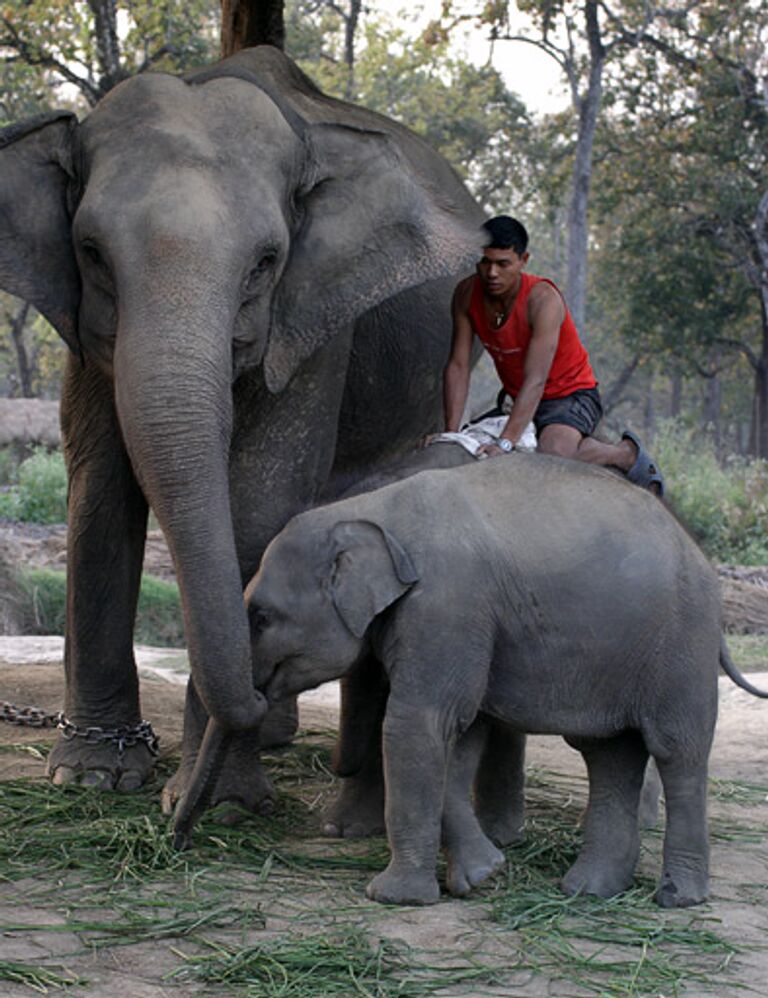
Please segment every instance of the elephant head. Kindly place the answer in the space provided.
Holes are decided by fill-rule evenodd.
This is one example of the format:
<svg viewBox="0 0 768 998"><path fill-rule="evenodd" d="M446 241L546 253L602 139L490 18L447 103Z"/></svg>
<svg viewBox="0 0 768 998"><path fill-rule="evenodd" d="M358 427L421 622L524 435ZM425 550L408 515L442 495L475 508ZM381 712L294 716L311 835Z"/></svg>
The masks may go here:
<svg viewBox="0 0 768 998"><path fill-rule="evenodd" d="M413 561L390 531L371 520L343 520L327 523L324 516L309 513L295 518L268 546L258 572L246 588L245 597L251 629L256 685L275 701L341 676L355 663L363 650L366 633L376 617L394 604L419 581Z"/></svg>
<svg viewBox="0 0 768 998"><path fill-rule="evenodd" d="M249 637L232 524L227 477L235 379L246 369L261 369L268 392L280 393L305 360L366 311L404 289L459 270L473 254L478 233L461 222L471 201L459 205L440 194L442 161L419 159L417 138L382 118L380 129L348 105L323 97L281 52L261 46L185 79L149 73L120 83L81 124L66 112L42 117L0 132L0 287L35 303L85 365L94 364L111 380L121 433L135 474L168 539L179 577L191 663L196 685L209 712L232 730L249 726L261 715L250 677Z"/></svg>

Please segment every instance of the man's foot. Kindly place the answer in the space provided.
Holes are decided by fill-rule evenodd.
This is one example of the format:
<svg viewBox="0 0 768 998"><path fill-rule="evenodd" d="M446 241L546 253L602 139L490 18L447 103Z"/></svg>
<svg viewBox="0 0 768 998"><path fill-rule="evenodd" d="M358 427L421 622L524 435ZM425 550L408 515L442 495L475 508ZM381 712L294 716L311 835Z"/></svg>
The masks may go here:
<svg viewBox="0 0 768 998"><path fill-rule="evenodd" d="M638 437L631 431L625 430L622 435L622 441L627 440L635 447L636 451L635 461L626 474L629 481L652 492L661 499L664 493L664 482L663 477L657 465L644 449Z"/></svg>

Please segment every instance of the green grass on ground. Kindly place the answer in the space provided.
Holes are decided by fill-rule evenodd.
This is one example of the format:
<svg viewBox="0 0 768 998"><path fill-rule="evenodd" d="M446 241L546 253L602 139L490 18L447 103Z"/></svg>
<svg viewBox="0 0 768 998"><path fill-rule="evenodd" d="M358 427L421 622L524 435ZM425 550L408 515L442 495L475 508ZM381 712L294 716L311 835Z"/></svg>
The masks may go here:
<svg viewBox="0 0 768 998"><path fill-rule="evenodd" d="M548 993L642 998L718 994L731 984L729 965L739 949L709 908L663 912L652 902L653 884L641 875L632 891L608 901L562 896L557 884L579 846L578 818L586 793L585 780L537 769L529 770L527 840L507 851L507 870L460 904L475 912L448 949L409 946L391 938L378 927L397 912L365 901L364 884L388 860L385 840L318 840L318 811L330 791L330 732L304 732L291 748L264 757L281 795L274 815L227 828L205 816L187 853L173 852L169 823L159 813L157 795L175 761L164 760L154 781L135 795L108 794L26 780L0 783L0 807L6 817L0 830L0 879L10 891L23 884L24 905L37 909L37 920L0 925L0 934L18 932L75 934L82 949L58 954L45 969L0 963L0 980L26 980L53 991L72 979L70 956L151 941L178 958L168 982L199 981L219 996L416 998L434 994L510 994L511 982L540 977L551 982ZM721 781L713 789L716 799L747 807L766 799L768 788ZM651 833L643 845L658 865L659 833ZM749 836L754 830L730 820L730 837ZM73 964L78 975L87 962Z"/></svg>

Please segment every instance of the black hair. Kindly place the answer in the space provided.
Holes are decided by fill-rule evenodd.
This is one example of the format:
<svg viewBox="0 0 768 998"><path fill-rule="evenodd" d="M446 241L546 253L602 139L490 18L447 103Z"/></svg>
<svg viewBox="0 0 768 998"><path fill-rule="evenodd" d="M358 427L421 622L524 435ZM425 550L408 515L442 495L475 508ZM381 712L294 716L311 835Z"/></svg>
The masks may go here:
<svg viewBox="0 0 768 998"><path fill-rule="evenodd" d="M504 249L511 249L521 257L528 247L528 234L522 223L508 215L499 215L484 222L482 227L488 233L489 241L485 244L485 248Z"/></svg>

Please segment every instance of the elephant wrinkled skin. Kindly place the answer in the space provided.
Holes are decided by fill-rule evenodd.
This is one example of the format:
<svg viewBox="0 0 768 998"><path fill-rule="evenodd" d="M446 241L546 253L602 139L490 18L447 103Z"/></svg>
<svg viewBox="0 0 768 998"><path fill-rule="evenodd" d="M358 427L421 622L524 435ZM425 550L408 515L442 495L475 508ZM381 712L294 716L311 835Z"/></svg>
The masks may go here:
<svg viewBox="0 0 768 998"><path fill-rule="evenodd" d="M389 681L382 745L386 787L385 820L393 859L368 887L369 897L385 902L432 903L439 895L434 863L441 841L448 857L448 890L463 895L503 861L472 809L470 792L489 722L515 733L561 734L583 754L590 778L582 851L562 882L567 893L616 894L630 886L639 850L638 805L648 756L656 761L664 788L667 814L663 868L656 899L664 906L685 906L704 901L708 892L707 765L716 716L718 664L738 683L756 693L734 668L721 637L721 607L717 573L659 500L606 471L557 458L519 454L446 471L427 471L369 494L352 497L296 516L272 542L246 592L260 687L272 702L348 673L370 656L382 663Z"/></svg>
<svg viewBox="0 0 768 998"><path fill-rule="evenodd" d="M233 731L230 759L219 776L218 798L237 798L252 808L269 801L269 786L251 763L244 779L239 759L252 760L256 736L246 730L262 719L267 704L253 688L249 631L242 593L272 535L334 480L348 481L366 472L383 453L399 451L439 425L441 372L449 350L449 302L453 284L475 254L481 213L449 166L415 135L382 116L326 97L279 51L264 45L183 78L151 72L120 83L81 124L65 111L22 122L0 132L0 287L35 303L71 347L62 398L62 425L70 488L65 712L74 725L110 728L136 724L141 717L132 639L148 508L154 510L169 543L180 585L191 670L181 768L165 790L167 807L183 792L209 714ZM48 762L53 779L132 789L146 778L152 758L142 743L118 755L114 744L86 745L78 738L57 743ZM296 711L289 707L267 716L265 737L274 744L291 736Z"/></svg>

